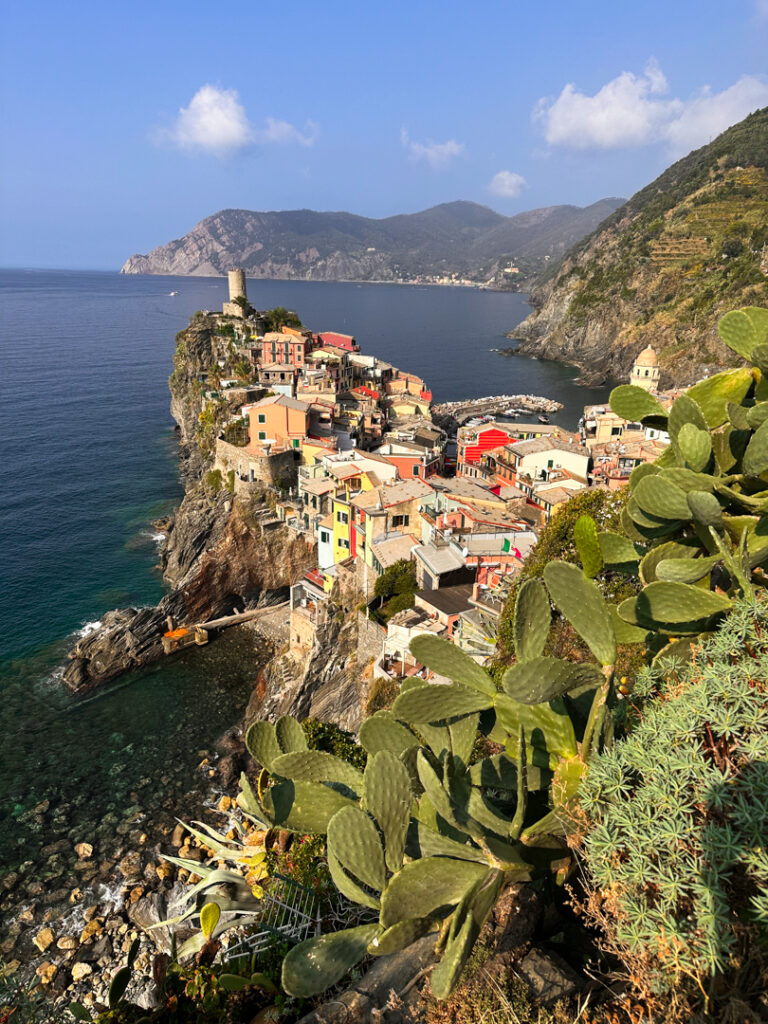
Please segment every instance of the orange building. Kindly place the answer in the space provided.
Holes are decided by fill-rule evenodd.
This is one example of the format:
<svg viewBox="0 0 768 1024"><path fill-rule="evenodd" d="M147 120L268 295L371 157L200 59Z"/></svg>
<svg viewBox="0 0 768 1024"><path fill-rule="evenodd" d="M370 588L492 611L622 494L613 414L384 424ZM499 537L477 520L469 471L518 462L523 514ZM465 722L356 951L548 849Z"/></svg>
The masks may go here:
<svg viewBox="0 0 768 1024"><path fill-rule="evenodd" d="M257 403L245 407L243 411L248 413L249 421L249 437L251 445L270 443L283 445L287 447L299 448L302 440L309 433L310 408L308 404L283 395L268 396Z"/></svg>

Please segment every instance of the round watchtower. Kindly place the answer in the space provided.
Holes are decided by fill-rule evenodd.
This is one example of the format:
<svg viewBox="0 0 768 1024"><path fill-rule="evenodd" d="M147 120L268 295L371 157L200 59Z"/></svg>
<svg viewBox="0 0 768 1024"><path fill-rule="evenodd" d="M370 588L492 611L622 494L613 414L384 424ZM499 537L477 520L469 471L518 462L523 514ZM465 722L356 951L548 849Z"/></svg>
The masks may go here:
<svg viewBox="0 0 768 1024"><path fill-rule="evenodd" d="M241 268L228 270L229 301L234 302L238 297L247 298L245 271Z"/></svg>

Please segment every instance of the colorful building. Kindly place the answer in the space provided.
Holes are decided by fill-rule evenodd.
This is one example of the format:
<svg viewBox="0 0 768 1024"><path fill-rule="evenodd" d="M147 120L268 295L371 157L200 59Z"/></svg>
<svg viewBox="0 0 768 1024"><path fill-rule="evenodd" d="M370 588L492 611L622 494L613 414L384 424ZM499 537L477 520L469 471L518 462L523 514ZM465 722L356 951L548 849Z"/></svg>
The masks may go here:
<svg viewBox="0 0 768 1024"><path fill-rule="evenodd" d="M515 429L512 425L502 424L492 421L481 425L460 427L457 433L457 475L461 476L476 477L480 475L480 465L482 456L485 452L516 442Z"/></svg>
<svg viewBox="0 0 768 1024"><path fill-rule="evenodd" d="M247 414L249 421L249 436L251 444L277 444L299 449L309 430L310 420L310 405L283 395L273 395L265 398L255 404L243 407L242 414Z"/></svg>

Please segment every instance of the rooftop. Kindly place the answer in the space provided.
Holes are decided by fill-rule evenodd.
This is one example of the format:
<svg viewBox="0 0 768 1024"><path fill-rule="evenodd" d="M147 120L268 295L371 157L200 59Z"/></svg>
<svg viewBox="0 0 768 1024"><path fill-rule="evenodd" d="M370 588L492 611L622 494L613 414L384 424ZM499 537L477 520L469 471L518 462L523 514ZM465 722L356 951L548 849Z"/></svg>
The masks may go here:
<svg viewBox="0 0 768 1024"><path fill-rule="evenodd" d="M371 550L384 570L402 560L409 560L416 541L409 535L391 534L371 544Z"/></svg>
<svg viewBox="0 0 768 1024"><path fill-rule="evenodd" d="M257 409L276 405L302 412L307 412L310 408L309 404L305 403L283 395L273 395L264 398L257 402L242 408L241 413L251 409Z"/></svg>
<svg viewBox="0 0 768 1024"><path fill-rule="evenodd" d="M473 584L464 584L456 586L442 587L436 590L423 590L416 593L415 598L443 613L449 615L457 615L471 607L469 600L472 594Z"/></svg>
<svg viewBox="0 0 768 1024"><path fill-rule="evenodd" d="M418 544L414 549L415 556L424 562L430 570L438 575L465 567L465 562L461 555L450 546L437 547L431 544Z"/></svg>
<svg viewBox="0 0 768 1024"><path fill-rule="evenodd" d="M516 443L509 449L516 458L521 458L527 455L541 453L552 450L565 451L588 458L590 453L587 449L575 444L570 444L555 438L538 437Z"/></svg>

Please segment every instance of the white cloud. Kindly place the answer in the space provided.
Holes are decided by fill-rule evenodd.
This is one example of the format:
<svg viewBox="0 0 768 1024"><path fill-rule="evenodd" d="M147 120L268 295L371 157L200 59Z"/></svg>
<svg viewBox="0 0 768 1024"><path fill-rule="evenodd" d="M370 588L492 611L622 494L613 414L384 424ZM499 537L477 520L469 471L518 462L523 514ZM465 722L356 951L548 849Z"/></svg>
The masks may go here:
<svg viewBox="0 0 768 1024"><path fill-rule="evenodd" d="M260 142L286 144L294 143L308 147L313 145L319 135L319 125L309 120L305 124L303 133L288 122L267 117L267 128L255 133L256 140Z"/></svg>
<svg viewBox="0 0 768 1024"><path fill-rule="evenodd" d="M644 73L638 77L630 72L624 72L604 86L592 97L579 92L572 83L566 85L555 101L540 100L534 111L534 120L541 123L547 143L574 149L611 148L642 145L653 139L664 125L682 110L681 101L652 98L667 90L666 78L655 62L649 62Z"/></svg>
<svg viewBox="0 0 768 1024"><path fill-rule="evenodd" d="M746 76L717 94L706 86L686 101L675 98L662 98L668 91L667 80L658 64L652 59L640 76L624 71L591 96L579 91L572 83L567 84L555 100L541 99L533 111L533 119L540 124L548 144L577 150L639 147L654 143L666 143L672 155L681 155L701 145L757 108L768 103L768 84L760 77Z"/></svg>
<svg viewBox="0 0 768 1024"><path fill-rule="evenodd" d="M734 84L719 93L714 93L706 86L685 105L680 116L666 126L665 137L672 151L679 156L708 142L727 128L741 120L753 111L768 104L768 83L754 76L743 76Z"/></svg>
<svg viewBox="0 0 768 1024"><path fill-rule="evenodd" d="M229 154L252 143L252 129L236 90L227 90L204 84L195 94L187 107L182 107L174 124L168 135L171 141L181 148L206 150L221 156Z"/></svg>
<svg viewBox="0 0 768 1024"><path fill-rule="evenodd" d="M507 198L513 198L519 196L526 184L525 178L519 174L507 170L503 170L495 174L488 186L489 190L496 195Z"/></svg>
<svg viewBox="0 0 768 1024"><path fill-rule="evenodd" d="M408 150L410 158L415 161L423 161L429 164L433 170L443 169L455 158L465 153L465 146L454 140L449 140L443 143L436 143L428 139L426 143L421 143L411 140L406 129L401 129L401 143Z"/></svg>
<svg viewBox="0 0 768 1024"><path fill-rule="evenodd" d="M310 147L317 137L319 129L313 122L307 121L302 132L290 123L267 117L266 128L256 129L249 120L237 91L206 84L195 93L187 107L182 107L171 129L155 133L159 142L169 142L183 149L208 152L220 157L226 157L253 144L296 144Z"/></svg>

